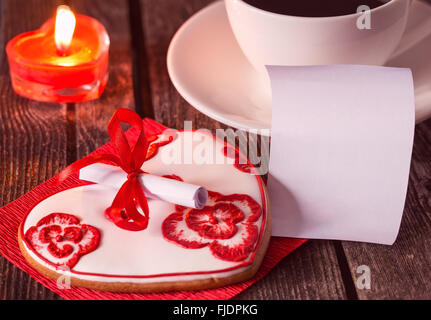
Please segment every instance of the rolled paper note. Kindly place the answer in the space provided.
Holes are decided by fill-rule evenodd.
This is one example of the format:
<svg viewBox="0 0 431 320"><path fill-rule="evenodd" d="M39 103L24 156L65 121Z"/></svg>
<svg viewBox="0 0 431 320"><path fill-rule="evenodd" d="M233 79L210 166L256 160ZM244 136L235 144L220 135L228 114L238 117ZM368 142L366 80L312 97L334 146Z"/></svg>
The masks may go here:
<svg viewBox="0 0 431 320"><path fill-rule="evenodd" d="M143 173L138 178L146 196L151 199L156 199L192 208L201 209L205 206L208 196L208 192L204 187L164 177ZM81 169L79 175L80 179L119 189L127 178L127 174L118 167L110 165L97 163L88 166Z"/></svg>

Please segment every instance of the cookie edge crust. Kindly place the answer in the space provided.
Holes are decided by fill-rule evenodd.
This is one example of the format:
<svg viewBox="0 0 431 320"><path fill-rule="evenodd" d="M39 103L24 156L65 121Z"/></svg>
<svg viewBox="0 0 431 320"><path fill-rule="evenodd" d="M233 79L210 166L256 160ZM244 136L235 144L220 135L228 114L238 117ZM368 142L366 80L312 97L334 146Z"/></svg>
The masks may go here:
<svg viewBox="0 0 431 320"><path fill-rule="evenodd" d="M225 277L212 276L205 279L182 281L168 281L148 283L120 282L109 282L85 280L70 276L71 285L73 286L96 290L109 292L128 293L152 293L176 290L195 290L212 289L248 280L256 274L262 262L270 242L272 226L272 218L270 205L266 186L262 184L265 196L266 214L265 228L260 245L255 255L253 262L243 271L236 274ZM24 257L30 264L34 268L43 275L53 280L56 280L63 275L45 267L32 258L25 248L22 237L21 232L18 232L18 242L20 250ZM24 220L21 224L26 223ZM21 225L19 230L22 230Z"/></svg>

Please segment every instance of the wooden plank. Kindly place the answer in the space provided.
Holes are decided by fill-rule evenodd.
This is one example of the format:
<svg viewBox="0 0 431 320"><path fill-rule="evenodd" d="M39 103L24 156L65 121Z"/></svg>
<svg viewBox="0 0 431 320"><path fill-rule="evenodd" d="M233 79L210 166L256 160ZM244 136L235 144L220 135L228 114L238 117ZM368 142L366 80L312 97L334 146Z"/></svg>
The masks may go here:
<svg viewBox="0 0 431 320"><path fill-rule="evenodd" d="M431 139L431 119L416 127L414 148L409 182L409 186L404 214L398 238L393 246L387 246L371 244L344 242L343 244L354 280L360 275L356 273L357 266L368 265L371 273L371 290L357 290L360 299L431 299L431 180L431 151L430 147Z"/></svg>
<svg viewBox="0 0 431 320"><path fill-rule="evenodd" d="M40 103L19 97L13 92L10 82L7 61L4 50L6 42L19 33L37 28L55 12L56 5L61 1L53 0L2 0L0 6L0 117L0 184L0 202L1 206L17 198L52 176L65 166L67 157L67 126L65 105ZM33 280L25 273L16 268L2 257L0 257L0 299L53 299L57 297L44 287Z"/></svg>
<svg viewBox="0 0 431 320"><path fill-rule="evenodd" d="M109 141L106 127L110 119L116 108L121 107L135 109L134 103L132 73L132 57L128 2L124 0L122 1L110 0L70 0L69 4L76 12L94 17L100 21L105 27L109 34L111 43L110 47L109 78L106 89L100 99L88 102L76 104L75 109L69 110L70 116L75 116L76 124L76 138L77 158L81 158L94 150Z"/></svg>
<svg viewBox="0 0 431 320"><path fill-rule="evenodd" d="M170 40L180 26L193 14L211 2L210 0L178 0L174 1L164 0L141 0L141 7L146 53L148 60L148 69L151 88L151 96L156 120L170 127L182 129L185 121L193 121L193 128L206 128L212 130L219 128L226 128L226 126L202 114L189 105L178 93L170 82L166 65L166 55ZM329 241L313 241L298 250L288 257L266 277L237 298L250 299L313 299L322 298L341 299L346 297L343 281L338 266L338 262L333 244Z"/></svg>
<svg viewBox="0 0 431 320"><path fill-rule="evenodd" d="M143 33L145 38L146 44L145 48L148 59L148 69L151 88L151 94L156 120L169 127L179 129L183 129L185 120L193 122L194 128L200 127L210 129L223 128L226 127L202 114L193 108L182 98L171 84L167 71L166 60L167 50L171 39L177 30L185 21L188 17L213 1L207 0L189 0L173 1L165 0L161 1L157 0L143 0L141 4L143 28Z"/></svg>
<svg viewBox="0 0 431 320"><path fill-rule="evenodd" d="M286 258L272 270L270 274L236 297L239 300L259 300L274 299L278 300L293 299L305 299L309 300L322 299L342 299L346 297L346 293L344 288L339 269L333 267L338 264L335 251L331 241L325 241L311 240L295 251Z"/></svg>

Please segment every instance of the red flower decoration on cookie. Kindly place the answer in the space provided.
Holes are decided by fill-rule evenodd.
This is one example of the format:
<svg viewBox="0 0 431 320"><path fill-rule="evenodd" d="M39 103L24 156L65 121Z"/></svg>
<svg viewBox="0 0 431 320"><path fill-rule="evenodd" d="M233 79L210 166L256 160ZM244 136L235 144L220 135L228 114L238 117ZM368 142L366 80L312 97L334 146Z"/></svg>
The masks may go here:
<svg viewBox="0 0 431 320"><path fill-rule="evenodd" d="M163 234L165 238L189 249L196 249L208 246L215 257L224 260L237 262L245 260L254 250L258 237L258 228L256 224L261 214L261 207L254 199L247 195L243 194L222 195L220 193L209 191L208 205L201 210L188 208L176 205L176 212L168 216L164 221L162 227Z"/></svg>
<svg viewBox="0 0 431 320"><path fill-rule="evenodd" d="M70 214L62 213L53 213L39 220L36 226L29 228L25 234L25 239L38 254L51 263L58 267L65 267L72 268L79 261L80 257L93 251L98 247L100 240L100 233L97 228L89 225L81 224L79 218Z"/></svg>

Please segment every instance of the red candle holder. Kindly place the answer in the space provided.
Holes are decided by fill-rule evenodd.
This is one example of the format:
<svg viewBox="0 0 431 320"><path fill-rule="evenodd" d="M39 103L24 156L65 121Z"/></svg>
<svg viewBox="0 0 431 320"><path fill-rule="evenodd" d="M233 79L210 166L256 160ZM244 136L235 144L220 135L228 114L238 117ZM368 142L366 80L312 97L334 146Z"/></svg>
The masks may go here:
<svg viewBox="0 0 431 320"><path fill-rule="evenodd" d="M95 19L84 15L76 15L76 24L72 39L68 48L60 52L55 41L55 18L50 19L38 30L21 34L9 41L6 48L10 69L10 74L13 87L17 94L37 101L54 102L80 102L99 98L105 88L108 78L109 37L103 25Z"/></svg>

